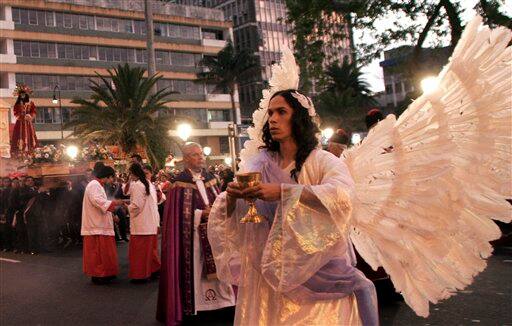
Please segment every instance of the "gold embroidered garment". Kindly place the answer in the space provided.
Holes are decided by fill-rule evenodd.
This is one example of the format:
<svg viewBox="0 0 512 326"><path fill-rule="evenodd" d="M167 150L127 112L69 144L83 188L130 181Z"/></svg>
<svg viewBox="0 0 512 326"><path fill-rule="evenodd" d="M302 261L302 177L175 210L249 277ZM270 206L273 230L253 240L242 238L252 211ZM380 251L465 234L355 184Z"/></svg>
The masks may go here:
<svg viewBox="0 0 512 326"><path fill-rule="evenodd" d="M349 244L347 227L351 214L350 198L352 189L352 180L343 161L322 150L314 150L303 165L297 185L289 176L289 172L278 169L274 155L263 151L251 165L250 171L261 171L265 183L281 183L282 197L280 203L265 203L257 200L258 212L269 220L259 224L240 224L239 220L247 212L247 206L242 200L238 200L233 215L227 216L226 193L221 194L215 202L209 220L208 235L216 263L218 277L223 281L239 286L235 325L356 325L361 324L354 295L349 292L345 297L325 300L306 299L309 290L304 285L326 264L337 258L350 260L351 248Z"/></svg>

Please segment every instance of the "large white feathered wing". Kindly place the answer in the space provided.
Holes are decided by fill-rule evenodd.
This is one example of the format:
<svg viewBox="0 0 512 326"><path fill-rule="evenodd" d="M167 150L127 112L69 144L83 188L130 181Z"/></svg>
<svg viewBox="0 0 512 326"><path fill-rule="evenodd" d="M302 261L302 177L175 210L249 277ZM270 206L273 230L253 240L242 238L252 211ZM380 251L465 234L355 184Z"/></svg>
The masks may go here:
<svg viewBox="0 0 512 326"><path fill-rule="evenodd" d="M359 253L374 268L384 266L396 288L418 315L426 317L429 313L429 303L447 298L471 283L474 277L486 267L486 259L493 250L488 242L499 237L501 232L492 219L511 222L512 206L504 199L512 197L512 76L512 49L507 46L511 39L511 30L501 28L492 30L482 25L481 18L477 16L466 28L448 64L438 76L439 86L435 92L423 95L411 104L397 121L394 116L389 116L373 128L362 144L347 152L345 158L356 184L351 238Z"/></svg>

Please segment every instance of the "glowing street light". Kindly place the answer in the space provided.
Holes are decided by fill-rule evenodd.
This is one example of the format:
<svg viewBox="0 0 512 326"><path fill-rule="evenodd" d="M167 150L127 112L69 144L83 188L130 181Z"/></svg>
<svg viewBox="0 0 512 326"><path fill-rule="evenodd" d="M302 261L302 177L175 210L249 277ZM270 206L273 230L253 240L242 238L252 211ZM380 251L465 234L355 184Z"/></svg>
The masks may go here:
<svg viewBox="0 0 512 326"><path fill-rule="evenodd" d="M424 78L421 82L421 87L424 93L429 94L435 91L437 88L439 84L438 79L435 77L432 76Z"/></svg>
<svg viewBox="0 0 512 326"><path fill-rule="evenodd" d="M231 166L232 162L232 158L230 157L225 157L224 160L225 164L229 166Z"/></svg>
<svg viewBox="0 0 512 326"><path fill-rule="evenodd" d="M203 152L205 156L209 156L210 155L212 151L211 147L206 146L203 148Z"/></svg>
<svg viewBox="0 0 512 326"><path fill-rule="evenodd" d="M353 133L351 139L351 143L354 144L358 144L361 140L361 135L357 133Z"/></svg>
<svg viewBox="0 0 512 326"><path fill-rule="evenodd" d="M66 153L73 161L77 156L79 151L77 146L71 145L66 147Z"/></svg>
<svg viewBox="0 0 512 326"><path fill-rule="evenodd" d="M177 133L180 138L184 141L188 141L187 140L190 136L192 132L192 127L190 124L184 123L177 126Z"/></svg>
<svg viewBox="0 0 512 326"><path fill-rule="evenodd" d="M333 136L334 132L333 128L326 128L322 130L322 136L326 139L328 140L329 139Z"/></svg>

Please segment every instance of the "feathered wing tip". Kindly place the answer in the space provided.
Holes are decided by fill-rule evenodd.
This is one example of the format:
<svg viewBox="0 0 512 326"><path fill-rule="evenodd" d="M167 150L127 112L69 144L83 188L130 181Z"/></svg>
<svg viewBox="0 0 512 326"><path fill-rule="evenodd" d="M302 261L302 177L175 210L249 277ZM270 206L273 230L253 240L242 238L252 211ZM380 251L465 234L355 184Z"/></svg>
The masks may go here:
<svg viewBox="0 0 512 326"><path fill-rule="evenodd" d="M397 121L392 115L380 122L360 145L345 153L346 161L355 182L351 238L360 255L374 268L382 265L391 277L397 291L402 293L407 303L418 315L426 317L429 313L429 302L435 303L451 296L471 283L476 275L486 268L486 259L492 252L490 242L500 236L500 231L492 219L510 222L512 217L512 206L505 200L512 197L512 104L512 48L507 46L512 37L512 32L504 28L491 29L481 24L482 18L476 17L467 26L447 65L438 76L439 85L436 91L423 95L411 104Z"/></svg>
<svg viewBox="0 0 512 326"><path fill-rule="evenodd" d="M264 145L262 138L262 130L267 118L267 109L272 95L279 91L290 89L297 89L299 85L300 69L296 62L293 54L290 48L283 46L282 54L280 62L273 65L271 69L272 75L269 81L269 88L262 91L263 96L259 104L259 108L253 114L253 127L248 128L249 140L244 143L244 147L240 154L241 163L239 164L241 172L247 171L247 164L252 158L259 153L259 148Z"/></svg>

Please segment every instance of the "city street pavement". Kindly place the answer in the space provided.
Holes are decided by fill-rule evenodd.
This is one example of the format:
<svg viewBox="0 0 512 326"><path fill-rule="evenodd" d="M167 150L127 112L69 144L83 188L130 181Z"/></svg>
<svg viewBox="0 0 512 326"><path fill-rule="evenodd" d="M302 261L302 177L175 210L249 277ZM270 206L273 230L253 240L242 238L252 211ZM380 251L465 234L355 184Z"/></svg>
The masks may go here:
<svg viewBox="0 0 512 326"><path fill-rule="evenodd" d="M34 256L5 253L0 253L0 325L145 325L160 325L154 320L157 297L158 285L157 281L142 285L130 283L127 277L128 270L127 255L128 244L120 242L118 247L120 260L121 273L116 281L107 286L95 286L82 273L81 249L77 248L55 253ZM463 292L437 305L431 305L431 316L426 319L417 316L402 302L380 302L382 325L512 325L512 248L503 247L497 250L495 254L490 260L488 268L478 276L476 283ZM231 324L226 321L223 325Z"/></svg>

